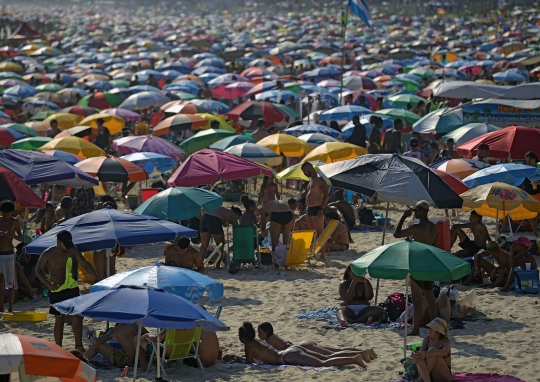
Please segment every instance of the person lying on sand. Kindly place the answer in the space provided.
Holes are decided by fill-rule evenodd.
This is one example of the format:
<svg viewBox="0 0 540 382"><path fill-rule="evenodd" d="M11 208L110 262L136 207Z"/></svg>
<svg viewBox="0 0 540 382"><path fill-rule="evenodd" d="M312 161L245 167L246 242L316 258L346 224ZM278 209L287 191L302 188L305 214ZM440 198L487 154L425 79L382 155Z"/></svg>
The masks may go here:
<svg viewBox="0 0 540 382"><path fill-rule="evenodd" d="M449 330L446 321L440 318L436 318L427 325L429 329L429 335L424 338L421 349L412 355L412 360L416 363L419 375L417 382L429 382L433 381L440 382L451 382L451 342L448 336Z"/></svg>
<svg viewBox="0 0 540 382"><path fill-rule="evenodd" d="M508 277L510 270L510 259L511 255L507 252L501 249L496 241L489 241L486 245L486 251L479 252L474 257L474 263L468 278L463 284L466 286L470 285L474 279L483 278L484 273L485 274L489 275L493 284L490 286L495 287L504 285ZM491 256L497 261L498 266L496 266L485 258Z"/></svg>
<svg viewBox="0 0 540 382"><path fill-rule="evenodd" d="M324 367L350 365L356 364L363 368L367 368L366 363L372 357L367 357L363 359L361 354L358 354L353 357L330 357L310 351L302 347L294 345L282 351L277 350L266 342L256 339L256 335L255 330L251 322L245 321L238 331L240 342L244 344L245 358L232 355L227 355L223 358L225 362L234 362L250 364L285 365L289 365L315 367Z"/></svg>
<svg viewBox="0 0 540 382"><path fill-rule="evenodd" d="M313 352L330 357L355 356L359 354L366 358L370 358L368 362L378 357L377 356L373 349L362 350L357 348L343 348L324 346L312 341L302 341L298 346ZM265 322L258 325L258 337L279 351L284 350L294 345L290 342L283 339L273 332L273 327L269 322Z"/></svg>
<svg viewBox="0 0 540 382"><path fill-rule="evenodd" d="M515 271L516 267L522 270L526 270L527 266L526 264L530 264L530 269L534 270L538 269L537 264L535 258L531 255L529 251L531 246L531 243L529 239L525 237L520 237L514 241L510 253L510 270L507 281L506 285L499 290L503 292L507 292L514 282Z"/></svg>
<svg viewBox="0 0 540 382"><path fill-rule="evenodd" d="M204 273L204 264L202 259L198 250L190 246L190 240L185 237L179 238L181 239L176 238L173 243L164 247L163 253L165 257L165 265L178 267L191 270L194 270L200 273Z"/></svg>
<svg viewBox="0 0 540 382"><path fill-rule="evenodd" d="M342 326L347 326L354 323L366 323L368 319L377 320L381 314L385 312L384 308L377 306L370 306L370 301L374 297L372 285L367 279L361 276L356 276L352 271L350 265L346 270L343 279L340 284L339 290L340 296L343 300L340 307L336 313L337 319Z"/></svg>

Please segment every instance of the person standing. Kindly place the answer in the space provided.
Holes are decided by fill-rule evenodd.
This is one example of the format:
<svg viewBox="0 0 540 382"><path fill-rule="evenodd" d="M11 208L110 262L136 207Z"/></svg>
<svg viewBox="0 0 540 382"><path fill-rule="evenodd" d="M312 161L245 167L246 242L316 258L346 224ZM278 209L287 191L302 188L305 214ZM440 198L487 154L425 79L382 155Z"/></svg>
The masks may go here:
<svg viewBox="0 0 540 382"><path fill-rule="evenodd" d="M460 157L458 153L454 148L455 143L453 138L448 138L445 144L446 148L442 150L440 154L441 158L450 157L453 159L459 159Z"/></svg>
<svg viewBox="0 0 540 382"><path fill-rule="evenodd" d="M62 213L62 218L57 221L56 225L60 224L72 218L73 216L72 214L73 200L70 196L66 195L67 196L62 197L60 204L61 209Z"/></svg>
<svg viewBox="0 0 540 382"><path fill-rule="evenodd" d="M345 142L349 143L366 148L366 130L365 126L360 123L360 119L358 115L354 115L352 119L353 125L354 125L352 134Z"/></svg>
<svg viewBox="0 0 540 382"><path fill-rule="evenodd" d="M428 219L429 204L426 200L422 200L416 203L415 208L408 208L403 214L396 228L394 235L395 238L402 238L411 237L418 242L433 246L437 246L438 240L438 233L436 225ZM417 280L410 278L412 297L412 302L414 306L413 317L413 327L410 335L419 335L420 324L425 310L422 296L425 295L431 320L435 319L437 315L437 302L433 293L433 281L427 281ZM405 229L402 229L405 219L413 215L413 212L415 217L419 222Z"/></svg>
<svg viewBox="0 0 540 382"><path fill-rule="evenodd" d="M104 151L106 152L109 150L112 139L111 135L108 129L103 125L105 121L101 118L96 121L97 123L98 134L95 140L95 145L99 147Z"/></svg>
<svg viewBox="0 0 540 382"><path fill-rule="evenodd" d="M382 118L378 116L372 115L370 119L371 132L369 138L369 145L374 147L379 154L381 150L381 131L383 124Z"/></svg>
<svg viewBox="0 0 540 382"><path fill-rule="evenodd" d="M477 155L472 158L472 160L474 160L485 163L490 163L488 162L489 150L489 146L486 144L480 144L478 148L478 150Z"/></svg>
<svg viewBox="0 0 540 382"><path fill-rule="evenodd" d="M535 199L540 201L540 185L536 182L531 182L529 178L525 178L525 179L521 186L523 190L529 194ZM530 151L525 154L525 161L526 165L536 168L539 162L539 159L535 152ZM538 238L538 216L535 217L529 220L533 233Z"/></svg>
<svg viewBox="0 0 540 382"><path fill-rule="evenodd" d="M304 175L310 178L307 188L306 199L307 210L306 217L306 222L309 228L317 230L317 235L320 235L324 229L324 211L327 205L329 197L329 191L328 186L323 178L321 178L315 170L312 164L306 161L301 167L302 172L303 171Z"/></svg>
<svg viewBox="0 0 540 382"><path fill-rule="evenodd" d="M71 233L66 230L62 230L56 235L57 241L57 245L49 248L42 253L38 261L36 268L36 275L41 282L50 290L49 298L51 306L50 305L49 313L55 316L54 335L56 345L62 346L64 325L66 316L61 314L53 305L60 302L76 297L80 296L77 278L77 264L80 263L84 268L94 278L96 282L100 281L92 265L84 258L79 250L73 243ZM75 342L75 348L84 353L85 351L82 341L83 318L80 316L73 316L72 326ZM48 272L48 278L45 274L46 269Z"/></svg>
<svg viewBox="0 0 540 382"><path fill-rule="evenodd" d="M394 128L386 130L382 146L382 152L391 154L396 153L403 153L403 149L401 143L401 130L403 127L403 123L401 119L396 119L394 122Z"/></svg>
<svg viewBox="0 0 540 382"><path fill-rule="evenodd" d="M410 145L411 150L404 153L407 157L409 157L417 159L421 161L425 164L427 164L427 160L426 158L420 150L419 147L419 141L415 138L411 138L409 142L409 147Z"/></svg>
<svg viewBox="0 0 540 382"><path fill-rule="evenodd" d="M13 313L13 308L15 296L15 289L17 286L17 278L15 268L15 253L13 243L13 239L22 242L23 240L19 221L11 215L15 210L15 206L13 202L9 200L5 200L0 203L0 211L1 215L0 224L0 312L4 312L4 288L9 289L9 304L8 311Z"/></svg>

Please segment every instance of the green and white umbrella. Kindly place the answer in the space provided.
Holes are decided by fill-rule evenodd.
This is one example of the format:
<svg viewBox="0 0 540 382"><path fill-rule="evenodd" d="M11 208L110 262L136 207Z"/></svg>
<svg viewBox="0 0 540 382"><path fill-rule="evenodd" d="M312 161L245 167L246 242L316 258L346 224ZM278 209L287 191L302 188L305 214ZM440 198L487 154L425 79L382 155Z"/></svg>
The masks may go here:
<svg viewBox="0 0 540 382"><path fill-rule="evenodd" d="M500 129L499 127L492 125L484 123L470 123L455 130L447 134L442 137L443 143L445 143L449 138L453 138L455 143L456 147L466 143L467 142L480 136Z"/></svg>
<svg viewBox="0 0 540 382"><path fill-rule="evenodd" d="M392 96L387 99L388 103L392 105L393 106L397 106L404 107L410 104L415 107L419 104L418 103L422 102L426 103L426 99L423 98L416 95L410 94L401 94L393 96Z"/></svg>
<svg viewBox="0 0 540 382"><path fill-rule="evenodd" d="M404 109L396 109L390 108L388 109L384 109L376 111L375 114L386 115L394 120L399 119L405 122L406 125L412 125L421 118L417 115Z"/></svg>

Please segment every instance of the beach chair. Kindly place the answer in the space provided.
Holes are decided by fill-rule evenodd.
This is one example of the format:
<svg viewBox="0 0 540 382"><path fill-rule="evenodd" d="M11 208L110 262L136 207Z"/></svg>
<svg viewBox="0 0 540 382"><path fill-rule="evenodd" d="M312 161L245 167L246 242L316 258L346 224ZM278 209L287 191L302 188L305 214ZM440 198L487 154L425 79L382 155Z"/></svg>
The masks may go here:
<svg viewBox="0 0 540 382"><path fill-rule="evenodd" d="M291 232L284 260L278 260L273 252L272 253L273 260L284 273L285 266L297 265L302 264L307 260L309 264L309 257L313 251L313 247L315 243L316 231L314 230L300 230Z"/></svg>
<svg viewBox="0 0 540 382"><path fill-rule="evenodd" d="M317 255L319 255L324 248L327 242L339 224L339 220L331 220L317 239L313 247L313 250L309 257L313 258Z"/></svg>
<svg viewBox="0 0 540 382"><path fill-rule="evenodd" d="M222 255L221 249L223 245L223 244L218 245L211 254L205 258L204 263L204 268L217 267L221 259ZM210 262L215 256L215 261L210 264Z"/></svg>
<svg viewBox="0 0 540 382"><path fill-rule="evenodd" d="M245 264L254 264L257 262L260 269L260 248L258 244L257 226L250 224L246 224L244 225L236 225L232 226L232 247L233 256L232 261L236 262L238 265ZM231 251L230 246L228 246L229 254ZM231 241L228 241L230 245ZM257 259L255 256L257 253Z"/></svg>
<svg viewBox="0 0 540 382"><path fill-rule="evenodd" d="M198 354L201 332L201 327L194 327L196 328L183 330L177 329L168 329L164 343L160 345L161 350L160 359L162 372L164 377L167 378L165 367L165 362L180 360L188 358L195 358L204 375L205 371L199 356ZM168 357L165 357L167 347L172 345L172 350ZM156 350L157 346L153 346L152 353L150 359L152 360L156 354ZM148 372L151 366L152 362L149 362L146 372Z"/></svg>

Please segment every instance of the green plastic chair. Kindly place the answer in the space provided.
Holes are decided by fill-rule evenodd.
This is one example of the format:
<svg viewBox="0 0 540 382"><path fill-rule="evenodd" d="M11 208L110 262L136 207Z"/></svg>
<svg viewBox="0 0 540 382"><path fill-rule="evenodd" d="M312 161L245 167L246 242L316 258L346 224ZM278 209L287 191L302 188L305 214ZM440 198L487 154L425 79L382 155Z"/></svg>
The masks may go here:
<svg viewBox="0 0 540 382"><path fill-rule="evenodd" d="M252 264L257 262L260 269L260 249L258 245L256 247L257 237L257 226L250 224L243 225L236 225L232 226L232 234L233 256L232 260L238 264ZM256 260L255 253L257 251L257 258Z"/></svg>

